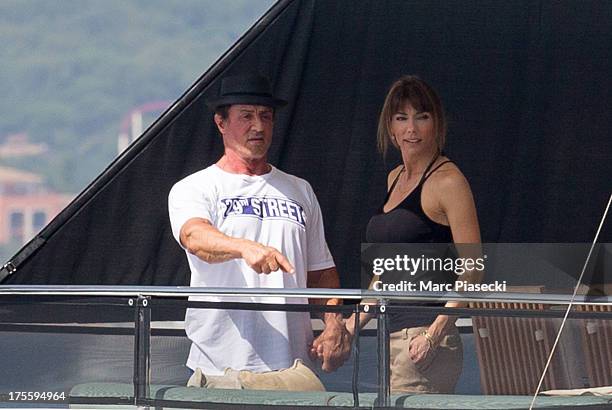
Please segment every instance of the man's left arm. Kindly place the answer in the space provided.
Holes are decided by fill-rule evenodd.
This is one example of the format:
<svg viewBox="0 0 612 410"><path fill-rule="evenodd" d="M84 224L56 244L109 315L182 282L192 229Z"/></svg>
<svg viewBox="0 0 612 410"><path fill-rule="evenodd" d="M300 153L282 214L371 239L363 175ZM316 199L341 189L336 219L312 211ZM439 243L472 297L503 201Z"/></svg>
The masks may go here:
<svg viewBox="0 0 612 410"><path fill-rule="evenodd" d="M351 336L346 329L341 313L331 312L323 312L321 316L325 325L323 332L313 342L310 352L311 358L315 360L321 357L322 361L322 369L327 372L334 371L344 363L349 356L351 348ZM307 282L307 288L340 288L340 283L339 276L335 267L313 271L308 271ZM331 298L329 299L310 299L310 303L332 306L342 305L342 300L337 298Z"/></svg>

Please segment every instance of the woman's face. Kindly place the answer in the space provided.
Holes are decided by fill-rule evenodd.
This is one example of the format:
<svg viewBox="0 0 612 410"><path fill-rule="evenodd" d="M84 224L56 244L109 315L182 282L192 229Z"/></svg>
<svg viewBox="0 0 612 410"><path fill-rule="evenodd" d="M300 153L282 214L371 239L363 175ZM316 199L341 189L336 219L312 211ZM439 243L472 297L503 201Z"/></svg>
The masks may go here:
<svg viewBox="0 0 612 410"><path fill-rule="evenodd" d="M434 130L434 124L433 115L429 112L422 112L415 110L410 102L406 102L400 107L398 111L392 115L390 127L392 137L403 153L410 154L422 153L425 154L437 150L437 143Z"/></svg>

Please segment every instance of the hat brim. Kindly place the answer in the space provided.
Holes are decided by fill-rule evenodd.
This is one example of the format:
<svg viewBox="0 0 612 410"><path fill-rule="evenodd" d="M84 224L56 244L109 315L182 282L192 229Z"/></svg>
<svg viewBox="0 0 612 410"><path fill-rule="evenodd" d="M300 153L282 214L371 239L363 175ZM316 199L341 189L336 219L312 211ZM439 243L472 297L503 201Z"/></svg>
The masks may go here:
<svg viewBox="0 0 612 410"><path fill-rule="evenodd" d="M219 107L225 105L243 104L269 106L275 108L281 107L286 105L287 101L268 96L254 95L229 95L213 100L207 101L206 104L210 109L214 111Z"/></svg>

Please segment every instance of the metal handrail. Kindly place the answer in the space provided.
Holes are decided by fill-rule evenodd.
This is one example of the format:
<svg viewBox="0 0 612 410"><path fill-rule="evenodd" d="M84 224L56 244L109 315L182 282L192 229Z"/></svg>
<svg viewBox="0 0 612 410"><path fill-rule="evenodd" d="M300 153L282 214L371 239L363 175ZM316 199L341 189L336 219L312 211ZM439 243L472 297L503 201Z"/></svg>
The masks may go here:
<svg viewBox="0 0 612 410"><path fill-rule="evenodd" d="M379 302L383 300L397 300L421 302L445 302L450 301L467 302L539 303L553 305L568 305L572 296L568 294L555 294L500 292L435 292L431 291L397 292L351 289L309 288L286 289L282 288L236 288L173 286L112 286L90 285L0 285L0 296L5 295L39 295L60 296L64 295L81 296L116 296L195 297L200 296L223 297L262 297L315 298L369 299ZM612 305L612 296L582 296L575 297L573 304L590 305Z"/></svg>

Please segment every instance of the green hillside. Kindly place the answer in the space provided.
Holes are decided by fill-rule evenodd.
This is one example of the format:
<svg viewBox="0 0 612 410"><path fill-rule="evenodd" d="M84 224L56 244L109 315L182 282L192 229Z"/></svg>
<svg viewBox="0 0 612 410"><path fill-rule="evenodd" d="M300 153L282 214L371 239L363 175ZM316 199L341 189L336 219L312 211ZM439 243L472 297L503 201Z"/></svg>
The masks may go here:
<svg viewBox="0 0 612 410"><path fill-rule="evenodd" d="M274 3L270 0L54 0L1 0L0 5L0 87L2 93L0 100L0 142L9 134L27 132L31 141L47 143L51 150L42 158L3 159L3 164L30 170L45 175L50 185L60 191L77 193L100 172L116 155L117 136L122 118L131 108L150 101L163 100L173 101Z"/></svg>

